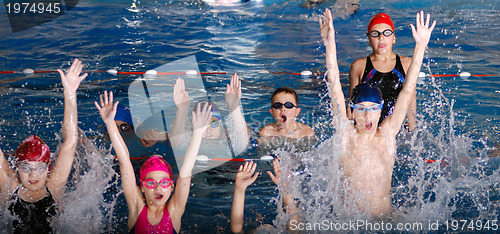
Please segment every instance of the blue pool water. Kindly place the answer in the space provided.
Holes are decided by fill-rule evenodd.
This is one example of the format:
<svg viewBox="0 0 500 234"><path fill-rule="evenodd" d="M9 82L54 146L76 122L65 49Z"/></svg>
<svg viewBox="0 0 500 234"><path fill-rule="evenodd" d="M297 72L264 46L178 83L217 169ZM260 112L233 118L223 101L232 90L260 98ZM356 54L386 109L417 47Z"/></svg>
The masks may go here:
<svg viewBox="0 0 500 234"><path fill-rule="evenodd" d="M336 1L327 1L314 9L301 8L302 1L229 1L225 4L197 1L137 1L137 12L131 9L131 1L83 1L59 18L34 28L15 33L10 31L5 9L0 8L0 71L49 70L67 67L74 57L84 61L86 70L103 71L113 68L119 71L145 71L195 54L201 72L228 72L224 75L203 75L206 90L222 95L232 73L240 73L243 88L242 106L252 134L252 146L239 157L258 158L256 132L271 121L269 112L270 94L279 86L290 86L298 91L302 110L301 121L314 127L322 144L309 153L275 153L281 157L300 157L314 160L285 164L284 168L309 168L310 172L298 174L296 179L306 181L296 194L301 203L304 219L312 222L327 219L341 222L353 217L331 214L326 206L336 203L327 199L313 204L307 203L307 198L333 198L326 188L315 193L310 185L336 178L322 160L334 161L331 152L333 131L328 124L331 119L327 106L326 87L322 76L307 77L287 74L263 74L258 71L294 73L304 71L325 72L322 46L317 19L326 7L331 7ZM355 59L368 55L372 51L364 34L370 16L382 11L389 14L395 22L397 41L394 52L411 57L414 44L409 25L419 9L429 13L437 22L422 69L424 73L456 75L463 71L476 75L492 74L492 76L450 77L424 77L418 87L419 129L413 134L402 133L398 138L399 151L393 179L393 203L399 213L397 221L412 222L453 219L498 220L500 213L499 158L488 157L500 142L500 2L471 0L412 1L362 1L359 11L351 16L336 17L335 24L340 72L346 73ZM103 90L113 90L120 100L124 100L129 86L139 75L113 75L106 73L91 73L79 89L79 126L91 140L79 149L75 170L65 202L66 218L57 223L63 231L84 230L88 233L102 232L121 233L126 231L127 208L115 174L113 162L105 148L93 149L90 145L104 146L98 137L104 133L104 127L93 103ZM8 154L12 154L20 141L30 134L37 134L55 151L58 144L63 110L62 87L57 73L28 75L16 74L0 74L0 147ZM191 193L182 222L182 231L187 233L212 231L228 232L233 182L239 163L231 162L194 176ZM279 193L265 172L272 169L269 163L260 162L258 168L261 174L255 184L248 188L245 215L245 229L250 230L262 224L282 224L275 200ZM435 163L424 163L425 159L446 160L448 167ZM347 87L347 75L341 77L342 86Z"/></svg>

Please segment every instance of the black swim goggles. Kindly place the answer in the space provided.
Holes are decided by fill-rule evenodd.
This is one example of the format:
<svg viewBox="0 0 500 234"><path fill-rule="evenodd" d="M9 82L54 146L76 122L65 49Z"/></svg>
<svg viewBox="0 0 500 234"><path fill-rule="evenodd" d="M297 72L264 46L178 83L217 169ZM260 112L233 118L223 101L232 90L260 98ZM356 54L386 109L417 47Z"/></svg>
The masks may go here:
<svg viewBox="0 0 500 234"><path fill-rule="evenodd" d="M283 105L284 106L288 109L292 109L292 108L296 107L296 105L290 102L288 102L284 103L276 102L272 105L272 108L277 109L281 109Z"/></svg>
<svg viewBox="0 0 500 234"><path fill-rule="evenodd" d="M387 29L382 32L381 32L374 30L368 33L366 33L366 35L372 37L372 38L376 38L380 36L381 34L385 36L386 37L388 37L394 34L393 30Z"/></svg>

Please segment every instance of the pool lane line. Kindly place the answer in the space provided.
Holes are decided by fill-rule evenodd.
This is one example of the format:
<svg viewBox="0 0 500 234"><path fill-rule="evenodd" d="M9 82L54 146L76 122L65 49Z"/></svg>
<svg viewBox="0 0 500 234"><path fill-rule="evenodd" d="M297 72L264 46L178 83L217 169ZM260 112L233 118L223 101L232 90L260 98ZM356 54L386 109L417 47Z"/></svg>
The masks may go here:
<svg viewBox="0 0 500 234"><path fill-rule="evenodd" d="M154 70L149 70L145 72L141 71L118 71L115 69L110 69L106 71L97 71L99 70L91 71L84 71L87 73L105 73L125 75L174 75L197 74L199 73L193 70L183 72L157 72ZM471 76L478 77L485 77L500 76L499 74L471 74L468 72L463 72L459 74L421 74L426 76L443 77L467 77ZM307 71L307 70L300 72L270 72L266 70L263 70L256 73L265 73L293 75L297 75L306 76L314 75L316 76L325 75L325 73ZM0 74L20 74L57 73L57 71L44 70L40 71L35 71L31 69L25 69L21 72L11 71L0 71ZM228 74L228 72L199 72L200 75L223 75ZM349 75L345 72L341 72L340 75Z"/></svg>

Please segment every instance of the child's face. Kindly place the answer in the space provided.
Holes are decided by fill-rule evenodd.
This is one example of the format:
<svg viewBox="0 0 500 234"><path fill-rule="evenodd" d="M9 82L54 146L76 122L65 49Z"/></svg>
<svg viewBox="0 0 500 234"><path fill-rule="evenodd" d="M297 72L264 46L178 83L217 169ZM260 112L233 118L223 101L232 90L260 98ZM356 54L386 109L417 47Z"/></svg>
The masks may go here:
<svg viewBox="0 0 500 234"><path fill-rule="evenodd" d="M210 124L204 134L203 137L209 139L218 139L220 135L221 129L221 122L218 117L212 116L211 119Z"/></svg>
<svg viewBox="0 0 500 234"><path fill-rule="evenodd" d="M387 37L382 34L381 33L378 37L374 37L368 36L369 40L369 43L372 47L374 52L377 53L383 53L392 52L392 48L394 43L395 43L395 34L390 35L392 36ZM379 23L381 24L377 24L372 27L371 31L377 31L380 33L385 32L383 31L388 30L392 31L392 29L389 25L384 23Z"/></svg>
<svg viewBox="0 0 500 234"><path fill-rule="evenodd" d="M43 163L41 162L30 161L26 162L22 162L18 163L17 168L20 180L24 187L30 191L35 191L44 188L46 182L48 177L48 164Z"/></svg>
<svg viewBox="0 0 500 234"><path fill-rule="evenodd" d="M172 185L164 189L161 185L157 184L154 188L149 188L144 185L141 185L141 190L144 194L146 201L149 205L160 206L166 203L170 197L174 187L173 182ZM152 171L146 175L145 180L150 179L152 179L158 182L165 178L169 178L171 179L167 172L163 171Z"/></svg>
<svg viewBox="0 0 500 234"><path fill-rule="evenodd" d="M381 114L381 108L374 112L369 110L362 112L359 111L355 109L353 110L354 118L354 119L356 123L356 128L359 132L364 133L370 133L377 130L378 126L378 122L380 118ZM375 105L377 105L377 103L371 102L362 102L357 105L361 105L368 109Z"/></svg>
<svg viewBox="0 0 500 234"><path fill-rule="evenodd" d="M298 108L293 94L286 93L282 92L275 95L272 100L272 106L270 110L271 115L273 116L277 124L281 124L287 126L294 123L296 118L299 114L302 109ZM281 103L281 107L279 109L275 109L273 106L278 105L275 103ZM287 108L287 103L293 104L293 108Z"/></svg>

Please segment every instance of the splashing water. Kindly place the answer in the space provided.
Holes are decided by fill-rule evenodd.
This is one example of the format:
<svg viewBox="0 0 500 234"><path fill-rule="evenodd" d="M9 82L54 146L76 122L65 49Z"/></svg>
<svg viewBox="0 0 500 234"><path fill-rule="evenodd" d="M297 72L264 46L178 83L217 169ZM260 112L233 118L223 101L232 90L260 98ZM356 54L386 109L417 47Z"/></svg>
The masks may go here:
<svg viewBox="0 0 500 234"><path fill-rule="evenodd" d="M91 140L81 133L74 164L71 181L61 205L62 209L60 216L53 223L56 230L61 233L92 233L113 232L111 223L117 218L109 214L113 214L118 197L122 192L120 189L115 193L110 193L116 188L120 188L117 180L118 176L113 168L114 162L109 150L103 149L97 147L94 140ZM105 227L110 228L106 231Z"/></svg>
<svg viewBox="0 0 500 234"><path fill-rule="evenodd" d="M433 76L430 81L418 90L427 97L419 97L418 129L410 133L402 129L397 138L398 149L393 174L391 194L392 199L393 213L389 221L371 221L371 222L386 225L372 226L350 226L331 225L333 224L368 223L371 217L356 210L352 205L356 201L346 196L348 187L344 184L342 171L339 161L342 150L340 134L341 128L334 131L331 137L309 152L301 152L279 151L275 152L280 159L282 170L282 183L279 187L281 196L277 198L278 212L274 225L283 231L292 214L285 214L282 204L283 191L290 193L296 200L301 223L305 224L300 230L317 232L330 230L341 231L358 230L379 231L388 228L411 231L446 230L448 220L480 220L483 224L487 221L498 220L500 208L499 200L499 158L488 158L487 154L486 139L474 139L467 133L461 133L459 126L464 124L457 123L456 114L453 110L454 101L446 98Z"/></svg>

